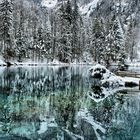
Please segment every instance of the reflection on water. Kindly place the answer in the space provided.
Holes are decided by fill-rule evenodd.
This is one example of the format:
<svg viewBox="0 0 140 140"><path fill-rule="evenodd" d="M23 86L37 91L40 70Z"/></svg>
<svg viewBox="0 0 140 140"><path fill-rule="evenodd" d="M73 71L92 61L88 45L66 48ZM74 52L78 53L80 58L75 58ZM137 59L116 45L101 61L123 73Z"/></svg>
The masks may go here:
<svg viewBox="0 0 140 140"><path fill-rule="evenodd" d="M114 93L113 89L110 91L97 86L93 86L90 79L88 77L87 71L89 67L29 67L25 68L6 68L0 69L0 131L0 140L134 140L140 140L139 130L140 132L140 92L134 93L134 91L129 91L129 95L127 92L118 92L112 95L110 92ZM108 97L105 95L110 95Z"/></svg>

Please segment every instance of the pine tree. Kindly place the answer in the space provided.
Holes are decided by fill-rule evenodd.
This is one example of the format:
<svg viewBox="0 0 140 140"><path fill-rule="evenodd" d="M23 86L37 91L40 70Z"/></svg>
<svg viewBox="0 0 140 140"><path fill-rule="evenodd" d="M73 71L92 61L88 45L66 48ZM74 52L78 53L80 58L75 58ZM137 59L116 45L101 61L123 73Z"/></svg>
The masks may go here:
<svg viewBox="0 0 140 140"><path fill-rule="evenodd" d="M104 45L105 40L104 35L104 29L103 24L101 20L102 19L100 19L96 17L94 20L92 30L92 47L93 51L91 52L94 54L92 54L94 58L94 61L100 63L100 62L103 58L104 48L105 50Z"/></svg>
<svg viewBox="0 0 140 140"><path fill-rule="evenodd" d="M127 32L126 37L125 43L126 49L125 49L128 55L128 59L132 60L131 61L131 63L134 59L136 55L135 50L136 43L135 38L136 35L135 34L136 32L134 28L134 24L131 20L130 23L129 23Z"/></svg>
<svg viewBox="0 0 140 140"><path fill-rule="evenodd" d="M66 5L62 5L58 12L58 20L57 18L58 26L57 37L58 53L58 57L59 61L66 62L66 63L70 61L71 55L72 38L72 32L71 34L72 26L72 10L70 2L68 1Z"/></svg>
<svg viewBox="0 0 140 140"><path fill-rule="evenodd" d="M37 43L38 57L39 62L41 60L42 61L44 57L44 52L43 51L45 47L45 40L44 36L45 38L44 32L42 28L43 27L39 27L38 29L37 36Z"/></svg>
<svg viewBox="0 0 140 140"><path fill-rule="evenodd" d="M71 50L72 46L72 7L70 1L68 0L66 6L65 11L65 15L64 20L65 18L65 27L66 31L65 29L65 35L64 36L66 39L65 54L64 58L65 56L65 62L66 62L70 61L72 54Z"/></svg>
<svg viewBox="0 0 140 140"><path fill-rule="evenodd" d="M76 0L74 0L74 4L73 15L73 20L72 35L73 35L72 42L72 56L73 54L72 58L76 59L77 62L78 60L78 58L81 54L81 49L79 45L79 32L80 26L79 28L80 19L79 21L80 17L78 9L78 6Z"/></svg>
<svg viewBox="0 0 140 140"><path fill-rule="evenodd" d="M10 57L12 57L14 55L12 49L11 31L12 25L12 10L13 10L12 8L13 4L11 0L2 0L2 1L0 5L0 21L1 19L0 26L0 35L3 43L2 44L2 53L4 53L4 58L5 56L6 61L9 61Z"/></svg>
<svg viewBox="0 0 140 140"><path fill-rule="evenodd" d="M72 22L72 7L70 1L71 0L68 0L66 5L65 12L65 18L69 23L71 26Z"/></svg>
<svg viewBox="0 0 140 140"><path fill-rule="evenodd" d="M51 27L49 19L48 18L47 24L45 21L45 38L44 42L45 40L44 54L47 59L47 60L52 58L52 40Z"/></svg>
<svg viewBox="0 0 140 140"><path fill-rule="evenodd" d="M114 62L118 62L120 60L121 54L122 56L126 55L123 53L125 53L124 42L123 34L121 29L120 24L118 17L114 16L113 17L109 23L108 34L108 39L107 37L108 43L107 47L108 46L107 50L109 51L108 59Z"/></svg>
<svg viewBox="0 0 140 140"><path fill-rule="evenodd" d="M16 51L18 59L19 63L20 62L25 58L26 58L26 42L24 34L24 18L23 20L24 17L22 9L20 11L20 18L18 30L16 37Z"/></svg>
<svg viewBox="0 0 140 140"><path fill-rule="evenodd" d="M38 44L37 37L37 18L34 16L33 15L32 22L33 26L32 27L32 32L33 30L32 35L32 39L33 37L32 41L32 45L30 49L32 52L32 56L31 56L33 61L35 62L37 58L37 51L38 53L37 48Z"/></svg>

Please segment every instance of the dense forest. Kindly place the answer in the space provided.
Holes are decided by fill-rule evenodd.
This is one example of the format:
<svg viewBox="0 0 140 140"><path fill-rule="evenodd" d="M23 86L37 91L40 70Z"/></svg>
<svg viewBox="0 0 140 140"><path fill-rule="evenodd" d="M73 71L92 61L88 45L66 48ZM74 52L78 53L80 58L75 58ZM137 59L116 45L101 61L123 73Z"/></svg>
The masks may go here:
<svg viewBox="0 0 140 140"><path fill-rule="evenodd" d="M31 60L35 62L42 62L44 61L49 62L55 60L66 63L77 62L96 62L100 63L109 64L113 62L119 62L123 63L127 60L138 60L139 56L139 39L140 7L140 0L98 0L98 1L95 7L95 0L61 0L57 1L57 5L52 8L48 8L42 5L41 1L29 0L1 0L0 7L0 50L0 54L5 61L15 61L22 62L26 60Z"/></svg>

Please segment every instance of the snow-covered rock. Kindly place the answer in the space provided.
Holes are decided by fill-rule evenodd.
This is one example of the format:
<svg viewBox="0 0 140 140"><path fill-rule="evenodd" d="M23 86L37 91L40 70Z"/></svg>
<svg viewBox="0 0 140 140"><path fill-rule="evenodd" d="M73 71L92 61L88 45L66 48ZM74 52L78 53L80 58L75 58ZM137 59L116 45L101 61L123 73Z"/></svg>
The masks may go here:
<svg viewBox="0 0 140 140"><path fill-rule="evenodd" d="M99 64L98 64L94 66L89 69L90 75L92 78L99 79L101 84L101 86L106 87L111 87L116 88L121 86L125 86L127 82L127 85L130 85L128 84L132 85L132 84L136 86L139 85L140 78L134 78L126 77L122 77L118 76L111 72L107 69L106 68L106 67Z"/></svg>
<svg viewBox="0 0 140 140"><path fill-rule="evenodd" d="M99 64L96 65L89 69L90 73L90 75L91 77L99 79L101 82L101 86L108 87L109 87L124 86L125 84L121 77L117 76L113 73L111 72L107 69L106 68L106 67Z"/></svg>

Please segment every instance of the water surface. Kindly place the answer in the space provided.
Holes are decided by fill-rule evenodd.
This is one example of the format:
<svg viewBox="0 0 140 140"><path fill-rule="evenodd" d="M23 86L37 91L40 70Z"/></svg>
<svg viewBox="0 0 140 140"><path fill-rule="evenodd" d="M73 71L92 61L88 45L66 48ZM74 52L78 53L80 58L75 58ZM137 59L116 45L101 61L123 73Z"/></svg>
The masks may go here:
<svg viewBox="0 0 140 140"><path fill-rule="evenodd" d="M22 67L0 68L0 140L140 140L140 92L136 89L114 92L114 88L113 90L107 89L106 91L110 95L106 97L101 88L96 88L92 85L92 81L89 77L87 72L89 68L88 66L80 67L74 67ZM95 96L90 96L91 91Z"/></svg>

